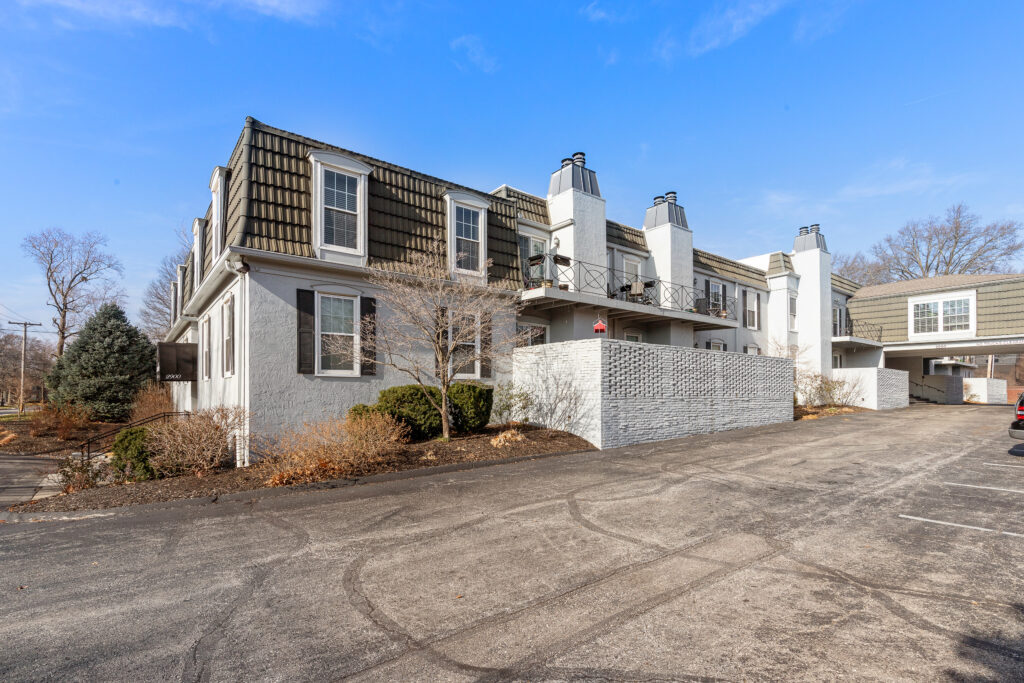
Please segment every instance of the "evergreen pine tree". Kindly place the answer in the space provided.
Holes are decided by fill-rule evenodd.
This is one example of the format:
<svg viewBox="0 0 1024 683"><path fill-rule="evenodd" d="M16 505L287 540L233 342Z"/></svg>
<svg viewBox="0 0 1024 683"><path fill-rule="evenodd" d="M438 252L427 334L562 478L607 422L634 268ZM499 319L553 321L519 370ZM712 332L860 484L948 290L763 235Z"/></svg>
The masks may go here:
<svg viewBox="0 0 1024 683"><path fill-rule="evenodd" d="M47 385L55 402L71 402L88 410L93 419L108 421L124 421L128 416L133 397L143 384L155 377L156 367L155 347L136 327L130 324L124 311L117 304L109 303L103 306L90 318L47 377Z"/></svg>

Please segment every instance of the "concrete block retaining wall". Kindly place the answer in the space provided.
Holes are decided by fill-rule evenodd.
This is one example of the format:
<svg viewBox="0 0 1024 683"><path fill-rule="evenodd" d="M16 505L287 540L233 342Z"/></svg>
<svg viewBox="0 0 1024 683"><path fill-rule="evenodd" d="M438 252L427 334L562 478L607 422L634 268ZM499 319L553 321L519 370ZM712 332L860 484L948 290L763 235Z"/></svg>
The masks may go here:
<svg viewBox="0 0 1024 683"><path fill-rule="evenodd" d="M515 350L513 358L513 381L537 397L534 421L579 435L602 449L792 420L793 396L793 362L789 359L603 339L560 342Z"/></svg>
<svg viewBox="0 0 1024 683"><path fill-rule="evenodd" d="M916 396L930 400L940 404L957 405L962 404L964 392L963 378L959 376L947 375L926 375L921 378L921 383L913 383L910 388L910 393Z"/></svg>
<svg viewBox="0 0 1024 683"><path fill-rule="evenodd" d="M964 400L969 400L974 403L995 404L1007 404L1007 381L1002 379L978 378L963 378L963 394Z"/></svg>
<svg viewBox="0 0 1024 683"><path fill-rule="evenodd" d="M872 367L873 368L852 368L832 369L832 378L846 381L855 392L854 405L875 410L885 410L905 407L909 406L909 374L905 371L893 369Z"/></svg>

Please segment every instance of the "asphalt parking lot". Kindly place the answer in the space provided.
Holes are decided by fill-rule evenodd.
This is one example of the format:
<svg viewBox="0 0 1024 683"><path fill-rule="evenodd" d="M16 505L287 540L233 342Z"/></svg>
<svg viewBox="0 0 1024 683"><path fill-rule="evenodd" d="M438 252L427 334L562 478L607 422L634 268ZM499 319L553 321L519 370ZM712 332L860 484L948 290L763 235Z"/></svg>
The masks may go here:
<svg viewBox="0 0 1024 683"><path fill-rule="evenodd" d="M0 524L0 679L363 680L1024 680L1024 450L1007 436L1010 407L919 406L899 411L852 415L328 491L114 514L72 521Z"/></svg>

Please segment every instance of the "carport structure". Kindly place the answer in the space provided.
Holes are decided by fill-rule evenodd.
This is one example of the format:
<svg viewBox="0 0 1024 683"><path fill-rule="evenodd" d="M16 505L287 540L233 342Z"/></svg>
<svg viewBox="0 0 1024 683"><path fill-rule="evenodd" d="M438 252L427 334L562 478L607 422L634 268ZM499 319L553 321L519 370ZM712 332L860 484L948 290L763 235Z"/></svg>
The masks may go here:
<svg viewBox="0 0 1024 683"><path fill-rule="evenodd" d="M949 275L896 282L860 288L848 302L849 314L855 321L880 328L881 364L888 368L904 370L909 374L910 394L914 397L940 403L961 403L966 396L977 402L1002 403L1007 400L1005 381L972 376L971 356L1024 353L1024 274L986 274L981 275Z"/></svg>

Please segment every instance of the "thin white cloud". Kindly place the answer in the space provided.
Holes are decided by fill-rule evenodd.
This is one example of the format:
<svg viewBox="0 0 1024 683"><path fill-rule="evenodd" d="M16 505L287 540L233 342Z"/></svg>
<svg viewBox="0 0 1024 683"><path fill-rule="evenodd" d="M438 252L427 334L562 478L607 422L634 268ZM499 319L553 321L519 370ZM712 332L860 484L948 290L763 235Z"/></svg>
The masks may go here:
<svg viewBox="0 0 1024 683"><path fill-rule="evenodd" d="M81 28L79 22L88 21L106 24L123 24L156 27L188 27L195 13L213 10L225 10L256 14L287 21L308 21L320 15L326 8L326 0L187 0L183 2L174 2L170 0L17 0L23 8L48 8L54 12L52 19L55 25L61 28Z"/></svg>
<svg viewBox="0 0 1024 683"><path fill-rule="evenodd" d="M667 65L671 64L677 57L681 50L681 47L670 29L665 29L658 37L652 47L652 54L655 60L662 62Z"/></svg>
<svg viewBox="0 0 1024 683"><path fill-rule="evenodd" d="M601 6L598 0L595 0L580 8L579 12L591 22L615 22L620 20L619 15Z"/></svg>
<svg viewBox="0 0 1024 683"><path fill-rule="evenodd" d="M762 191L759 205L764 212L775 217L810 221L841 214L849 210L849 206L854 203L903 196L933 195L980 181L976 175L965 173L944 175L937 173L930 164L899 159L893 159L871 166L856 178L824 196L815 197L802 193L773 189Z"/></svg>
<svg viewBox="0 0 1024 683"><path fill-rule="evenodd" d="M691 32L688 48L690 54L696 56L729 45L743 37L764 20L777 12L789 2L789 0L734 0L725 5L720 5L713 11L703 16Z"/></svg>
<svg viewBox="0 0 1024 683"><path fill-rule="evenodd" d="M450 48L463 56L468 63L481 71L488 74L494 73L498 67L496 59L488 53L480 37L476 35L468 34L458 37L450 42ZM466 65L456 60L456 66L464 70Z"/></svg>

